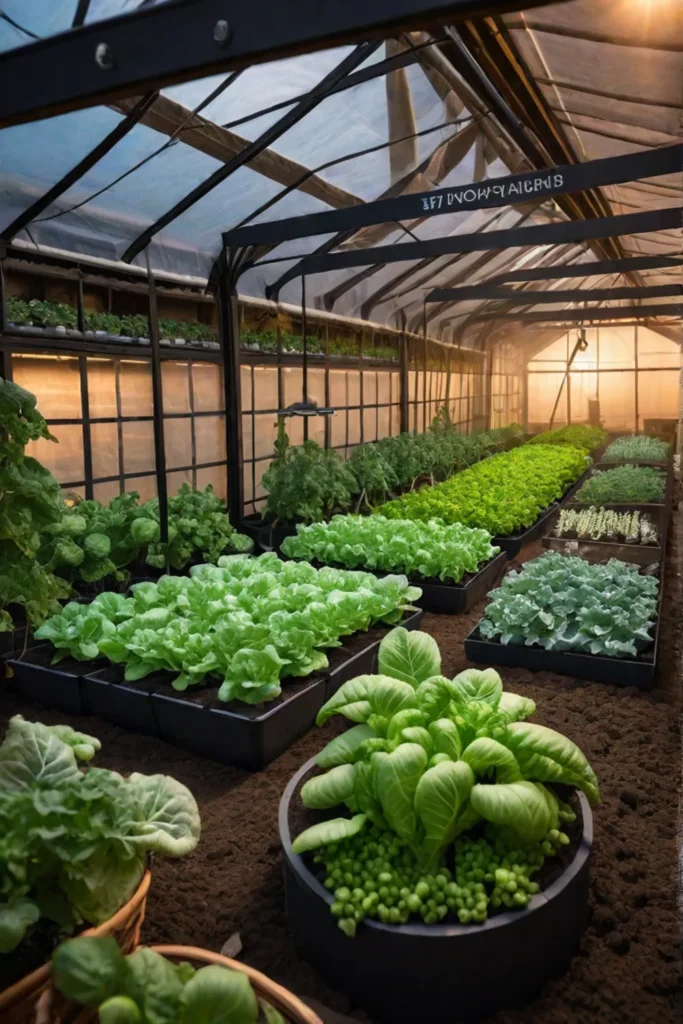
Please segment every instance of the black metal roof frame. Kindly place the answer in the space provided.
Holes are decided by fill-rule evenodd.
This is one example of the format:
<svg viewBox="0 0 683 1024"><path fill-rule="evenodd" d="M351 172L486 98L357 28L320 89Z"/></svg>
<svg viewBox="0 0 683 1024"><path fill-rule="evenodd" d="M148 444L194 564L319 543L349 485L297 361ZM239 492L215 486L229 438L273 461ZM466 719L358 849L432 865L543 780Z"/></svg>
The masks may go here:
<svg viewBox="0 0 683 1024"><path fill-rule="evenodd" d="M651 151L644 151L613 157L553 167L476 182L462 186L445 188L380 200L355 207L300 216L232 229L223 234L223 243L231 247L270 244L342 230L357 229L372 225L496 207L507 207L527 200L551 198L605 185L611 185L678 172L683 166L683 143Z"/></svg>
<svg viewBox="0 0 683 1024"><path fill-rule="evenodd" d="M673 303L671 304L658 304L647 306L629 306L594 309L579 309L537 312L504 313L488 312L473 319L480 320L496 320L514 322L556 322L587 323L591 321L605 322L606 321L627 319L635 321L660 316L668 316L679 319L683 314L683 303Z"/></svg>
<svg viewBox="0 0 683 1024"><path fill-rule="evenodd" d="M346 0L342 3L322 3L318 0L291 0L286 4L263 0L226 7L224 0L167 0L163 4L144 6L108 19L92 22L0 54L0 127L28 122L186 81L292 55L372 39L385 39L413 29L519 10L520 0L375 0ZM549 0L521 0L522 8L548 5Z"/></svg>
<svg viewBox="0 0 683 1024"><path fill-rule="evenodd" d="M452 289L436 289L424 298L427 303L448 300L450 304L475 299L510 301L516 304L549 304L563 302L591 301L613 301L625 299L644 299L670 296L683 295L683 284L669 284L653 286L635 286L580 289L546 290L528 291L497 287L489 284L483 284Z"/></svg>
<svg viewBox="0 0 683 1024"><path fill-rule="evenodd" d="M552 267L525 268L495 275L488 280L489 285L519 281L530 281L601 276L611 274L620 275L632 271L663 268L680 268L683 272L683 254L679 256L648 256L630 257L619 260L605 260L574 264L564 264Z"/></svg>

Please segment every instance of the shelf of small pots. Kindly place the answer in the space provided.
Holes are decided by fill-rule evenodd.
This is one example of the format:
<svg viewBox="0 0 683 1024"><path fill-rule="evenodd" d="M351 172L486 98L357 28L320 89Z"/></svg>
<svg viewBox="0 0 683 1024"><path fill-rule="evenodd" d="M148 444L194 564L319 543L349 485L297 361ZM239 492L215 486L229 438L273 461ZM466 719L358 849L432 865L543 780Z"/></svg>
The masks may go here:
<svg viewBox="0 0 683 1024"><path fill-rule="evenodd" d="M450 680L442 676L439 649L429 634L395 630L381 643L378 676L364 676L346 683L318 714L319 725L338 713L357 724L334 739L291 778L280 804L279 827L283 852L287 915L300 953L326 978L381 1024L403 1024L442 1019L456 992L458 1020L476 1021L505 1007L525 1005L550 978L563 974L578 949L588 912L588 882L593 830L590 803L599 803L598 782L583 753L568 737L526 720L536 711L532 700L505 691L495 670L468 670ZM496 965L495 986L487 982L491 963Z"/></svg>

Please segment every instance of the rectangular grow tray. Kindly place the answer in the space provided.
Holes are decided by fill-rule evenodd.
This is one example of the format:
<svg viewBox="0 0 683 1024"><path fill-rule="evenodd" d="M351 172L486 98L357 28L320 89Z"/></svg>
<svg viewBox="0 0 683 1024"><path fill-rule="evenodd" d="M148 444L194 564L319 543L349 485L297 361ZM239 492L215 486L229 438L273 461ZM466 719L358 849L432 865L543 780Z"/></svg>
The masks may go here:
<svg viewBox="0 0 683 1024"><path fill-rule="evenodd" d="M69 714L80 715L86 714L88 710L84 697L82 682L85 673L106 665L106 660L102 658L95 662L83 662L67 657L55 665L50 664L55 651L51 644L42 644L26 651L23 655L18 651L6 661L23 696L45 706L55 708Z"/></svg>
<svg viewBox="0 0 683 1024"><path fill-rule="evenodd" d="M565 676L626 687L637 687L644 690L653 687L659 648L659 632L661 616L661 587L660 583L660 603L655 628L654 642L648 650L636 658L612 658L602 655L593 655L571 651L567 652L548 651L538 646L506 645L480 637L479 622L465 640L465 653L468 660L473 662L557 673Z"/></svg>
<svg viewBox="0 0 683 1024"><path fill-rule="evenodd" d="M662 548L658 545L648 546L640 544L586 540L556 537L551 535L543 537L542 542L544 547L565 554L578 556L590 562L602 562L613 558L621 561L634 563L643 566L661 564L663 553Z"/></svg>
<svg viewBox="0 0 683 1024"><path fill-rule="evenodd" d="M235 701L220 707L203 705L170 688L171 673L161 672L148 676L138 684L125 684L123 666L110 666L87 675L84 680L84 691L91 710L105 719L135 731L155 735L173 745L202 757L246 769L260 769L282 753L298 738L311 728L321 707L346 680L372 671L381 638L375 638L371 643L344 659L343 646L334 650L342 654L330 671L284 683L281 697L262 705L249 705ZM417 628L423 614L419 610L404 618L401 624L409 629Z"/></svg>

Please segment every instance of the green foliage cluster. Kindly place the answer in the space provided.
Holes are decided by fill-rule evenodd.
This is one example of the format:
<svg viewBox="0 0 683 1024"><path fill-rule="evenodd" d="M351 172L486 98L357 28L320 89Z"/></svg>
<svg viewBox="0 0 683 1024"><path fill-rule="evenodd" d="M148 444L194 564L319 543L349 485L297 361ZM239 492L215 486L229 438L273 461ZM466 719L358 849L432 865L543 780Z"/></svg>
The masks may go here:
<svg viewBox="0 0 683 1024"><path fill-rule="evenodd" d="M652 642L651 630L655 623L659 583L654 577L639 574L637 566L611 559L607 564L591 564L578 557L549 552L523 565L522 571L508 573L499 587L490 593L484 617L479 626L481 636L504 644L537 645L547 650L584 652L612 657L635 656Z"/></svg>
<svg viewBox="0 0 683 1024"><path fill-rule="evenodd" d="M310 523L326 519L336 512L372 510L389 499L395 490L414 487L419 480L442 480L492 454L522 434L519 425L471 435L458 434L447 419L437 417L430 431L420 434L405 433L356 447L346 462L333 450L325 450L312 440L300 446L290 445L283 418L279 419L274 459L263 477L263 487L269 493L263 516L267 519Z"/></svg>
<svg viewBox="0 0 683 1024"><path fill-rule="evenodd" d="M14 628L9 606L22 606L31 625L36 626L59 608L58 600L72 595L71 588L36 561L41 532L60 522L63 506L59 484L38 461L25 455L25 447L29 441L42 438L55 440L49 433L46 422L37 410L35 397L11 381L0 379L0 632Z"/></svg>
<svg viewBox="0 0 683 1024"><path fill-rule="evenodd" d="M40 918L50 919L67 933L82 923L98 924L110 918L131 896L142 878L147 857L154 851L172 857L184 856L194 849L199 839L200 823L196 802L187 788L169 776L132 774L126 779L116 772L95 768L82 772L78 762L89 762L100 749L100 741L64 725L48 726L13 716L0 751L0 953L12 952Z"/></svg>
<svg viewBox="0 0 683 1024"><path fill-rule="evenodd" d="M401 573L426 580L437 579L459 583L465 575L476 573L479 567L499 553L500 549L491 545L491 535L484 530L471 528L458 524L449 526L433 521L428 523L387 519L379 515L370 517L349 515L333 517L329 523L298 525L296 536L286 538L282 545L282 552L289 557L345 566L350 569L361 568Z"/></svg>
<svg viewBox="0 0 683 1024"><path fill-rule="evenodd" d="M10 297L6 305L7 320L19 325L28 324L44 327L62 326L74 330L78 329L78 316L75 308L67 304L33 299L28 301ZM130 314L118 315L104 312L84 311L85 330L104 331L112 335L135 338L140 337L149 337L149 322L147 316L140 314ZM215 329L209 325L194 321L180 321L160 317L159 326L161 337L167 339L181 338L190 342L217 340Z"/></svg>
<svg viewBox="0 0 683 1024"><path fill-rule="evenodd" d="M669 444L658 438L646 435L631 435L617 438L607 448L601 460L605 462L632 461L666 461L669 453Z"/></svg>
<svg viewBox="0 0 683 1024"><path fill-rule="evenodd" d="M257 347L260 351L273 353L277 352L277 333L273 330L242 329L241 334L241 342L248 347ZM356 359L361 355L359 341L355 338L328 338L328 355ZM364 349L364 358L395 362L399 360L398 348L387 345L379 345ZM303 352L303 340L300 334L296 334L286 331L280 331L281 352L299 354ZM324 355L324 340L318 336L306 335L307 353L314 355Z"/></svg>
<svg viewBox="0 0 683 1024"><path fill-rule="evenodd" d="M608 436L606 432L600 428L586 425L568 425L561 428L544 432L533 437L528 443L533 444L567 445L585 450L588 454L598 448L606 442Z"/></svg>
<svg viewBox="0 0 683 1024"><path fill-rule="evenodd" d="M493 456L433 487L425 487L388 502L379 509L380 514L392 519L412 519L426 522L437 518L448 524L459 523L488 530L492 535L510 535L533 524L541 512L562 495L568 486L578 478L588 465L588 459L582 451L568 446L523 446Z"/></svg>
<svg viewBox="0 0 683 1024"><path fill-rule="evenodd" d="M579 503L591 505L623 503L655 503L663 501L665 492L665 480L662 472L652 467L625 465L609 470L595 473L581 486L574 499Z"/></svg>
<svg viewBox="0 0 683 1024"><path fill-rule="evenodd" d="M195 559L214 563L227 551L245 553L252 551L253 542L250 538L236 531L230 524L224 503L215 493L211 484L203 490L197 490L184 483L177 494L168 500L169 533L168 550L165 545L159 542L159 504L156 498L145 504L141 510L155 522L157 529L146 558L147 564L157 568L165 568L167 555L170 568L181 569Z"/></svg>
<svg viewBox="0 0 683 1024"><path fill-rule="evenodd" d="M381 642L377 675L365 675L345 683L317 714L319 726L338 713L358 724L329 742L315 760L324 773L310 778L301 789L301 799L307 808L321 812L344 804L353 817L333 818L314 824L294 840L294 853L324 850L319 859L328 867L327 887L334 890L333 912L346 934L354 934L357 923L367 915L398 924L417 912L430 924L456 909L462 921L484 921L489 901L483 883L493 884L492 898L522 906L528 902L531 871L538 865L538 855L551 855L560 839L559 825L568 812L545 783L563 783L581 788L593 803L600 801L597 779L581 750L567 737L525 720L536 710L533 701L504 691L499 674L493 670L466 670L451 680L442 675L439 647L429 634L396 628ZM494 826L491 850L478 843L456 849L456 880L445 867L448 848L482 821ZM356 836L352 857L336 858L341 847ZM497 858L501 875L490 870Z"/></svg>
<svg viewBox="0 0 683 1024"><path fill-rule="evenodd" d="M179 691L214 679L221 683L218 699L258 703L278 697L281 676L306 676L329 666L324 648L340 646L340 637L368 629L377 623L395 624L420 596L420 590L409 585L406 576L392 575L380 579L365 573L325 568L317 571L306 562L283 562L273 553L254 558L246 555L220 556L217 565L193 566L189 576L164 576L156 583L146 582L132 586L132 598L112 593L101 594L89 605L71 603L37 630L36 637L50 641L56 649L55 662L68 655L84 661L103 655L113 662L125 664L125 679L133 681L162 670L174 674L173 687Z"/></svg>
<svg viewBox="0 0 683 1024"><path fill-rule="evenodd" d="M75 938L64 943L54 954L52 966L53 981L58 990L72 1003L97 1007L99 1024L286 1024L285 1020L273 1007L257 998L246 974L220 965L209 965L196 970L188 961L175 964L152 949L142 947L127 957L123 956L115 940L111 936Z"/></svg>
<svg viewBox="0 0 683 1024"><path fill-rule="evenodd" d="M590 508L578 509L561 509L554 533L556 537L575 537L581 540L624 542L633 544L654 545L658 543L659 537L658 531L651 520L639 512L622 512L591 506Z"/></svg>

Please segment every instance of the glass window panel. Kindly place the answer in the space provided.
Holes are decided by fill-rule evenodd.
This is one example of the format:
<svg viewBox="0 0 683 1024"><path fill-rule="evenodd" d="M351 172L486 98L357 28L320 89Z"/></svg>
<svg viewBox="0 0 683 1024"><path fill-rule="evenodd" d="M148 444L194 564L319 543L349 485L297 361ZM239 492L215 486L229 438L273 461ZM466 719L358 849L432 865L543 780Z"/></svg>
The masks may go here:
<svg viewBox="0 0 683 1024"><path fill-rule="evenodd" d="M166 476L167 482L167 489L169 497L173 496L177 494L182 484L186 483L192 486L192 470L185 470L183 471L168 472Z"/></svg>
<svg viewBox="0 0 683 1024"><path fill-rule="evenodd" d="M120 363L120 383L121 415L126 416L153 416L152 376L150 363L146 361L122 359Z"/></svg>
<svg viewBox="0 0 683 1024"><path fill-rule="evenodd" d="M119 472L118 428L116 423L91 423L90 429L92 456L92 470L94 479L106 477L116 476Z"/></svg>
<svg viewBox="0 0 683 1024"><path fill-rule="evenodd" d="M356 371L347 371L347 401L349 406L360 406L360 373Z"/></svg>
<svg viewBox="0 0 683 1024"><path fill-rule="evenodd" d="M598 400L598 373L579 372L581 373L570 373L570 395L571 423L589 423L592 409L597 409L589 404ZM603 377L603 386L605 382Z"/></svg>
<svg viewBox="0 0 683 1024"><path fill-rule="evenodd" d="M243 468L243 495L245 503L250 502L253 496L252 473L252 468L251 464L245 464Z"/></svg>
<svg viewBox="0 0 683 1024"><path fill-rule="evenodd" d="M337 411L331 418L331 428L330 432L331 446L335 448L346 444L346 423L347 415L345 411Z"/></svg>
<svg viewBox="0 0 683 1024"><path fill-rule="evenodd" d="M635 332L633 326L629 327L609 327L600 329L599 342L597 346L599 353L599 369L612 369L633 368L635 364Z"/></svg>
<svg viewBox="0 0 683 1024"><path fill-rule="evenodd" d="M192 362L192 369L194 411L222 411L224 407L224 388L222 372L222 366L218 364L199 362ZM244 394L243 396L243 409L244 407Z"/></svg>
<svg viewBox="0 0 683 1024"><path fill-rule="evenodd" d="M51 472L60 483L83 480L85 476L83 453L83 442L82 425L60 425L52 428L52 432L59 442L58 444L43 438L30 442L26 447L26 454L36 459Z"/></svg>
<svg viewBox="0 0 683 1024"><path fill-rule="evenodd" d="M374 371L363 371L363 401L365 405L376 404L377 400L377 373Z"/></svg>
<svg viewBox="0 0 683 1024"><path fill-rule="evenodd" d="M363 419L364 441L365 443L377 440L377 412L375 408L368 409L366 407L363 411Z"/></svg>
<svg viewBox="0 0 683 1024"><path fill-rule="evenodd" d="M291 417L286 420L286 431L292 445L299 445L303 443L304 437L304 421L302 417Z"/></svg>
<svg viewBox="0 0 683 1024"><path fill-rule="evenodd" d="M391 407L391 435L395 435L400 433L400 407L395 405Z"/></svg>
<svg viewBox="0 0 683 1024"><path fill-rule="evenodd" d="M658 420L665 419L677 420L679 415L680 390L679 377L679 370L641 371L638 375L638 398L639 402L638 417L638 430L644 430L646 421L650 419Z"/></svg>
<svg viewBox="0 0 683 1024"><path fill-rule="evenodd" d="M257 415L254 419L254 429L255 433L254 448L254 456L258 458L272 454L274 450L274 444L276 437L277 429L275 417L271 414ZM290 419L287 426L293 421Z"/></svg>
<svg viewBox="0 0 683 1024"><path fill-rule="evenodd" d="M638 326L638 363L640 369L663 367L670 368L681 366L681 350L678 344L647 328Z"/></svg>
<svg viewBox="0 0 683 1024"><path fill-rule="evenodd" d="M164 441L167 467L171 468L192 465L191 418L172 418L164 417Z"/></svg>
<svg viewBox="0 0 683 1024"><path fill-rule="evenodd" d="M76 357L50 356L13 355L12 362L13 376L16 383L36 395L38 409L47 420L63 418L80 418L82 414L81 402L79 361Z"/></svg>
<svg viewBox="0 0 683 1024"><path fill-rule="evenodd" d="M325 380L324 382L325 371L321 369L314 369L308 368L308 396L309 400L317 403L320 408L325 407ZM312 422L309 426L313 426ZM318 424L316 422L316 430Z"/></svg>
<svg viewBox="0 0 683 1024"><path fill-rule="evenodd" d="M603 427L609 431L633 431L635 427L635 374L631 372L602 374L599 380L599 407L600 417Z"/></svg>
<svg viewBox="0 0 683 1024"><path fill-rule="evenodd" d="M389 404L391 401L391 386L393 374L386 372L379 372L376 374L377 384L377 401L381 404Z"/></svg>
<svg viewBox="0 0 683 1024"><path fill-rule="evenodd" d="M227 477L224 468L220 467L212 467L210 468L197 468L196 473L197 488L203 490L207 485L211 484L217 496L226 502L227 490Z"/></svg>
<svg viewBox="0 0 683 1024"><path fill-rule="evenodd" d="M528 413L529 429L533 432L547 429L557 394L564 377L563 373L528 374ZM558 407L555 418L555 425L560 426L566 423L566 401L563 395Z"/></svg>
<svg viewBox="0 0 683 1024"><path fill-rule="evenodd" d="M254 388L255 408L265 410L278 410L278 372L276 367L253 367L254 379Z"/></svg>
<svg viewBox="0 0 683 1024"><path fill-rule="evenodd" d="M360 412L358 409L349 411L348 416L348 445L355 445L359 444L361 440L360 433Z"/></svg>
<svg viewBox="0 0 683 1024"><path fill-rule="evenodd" d="M157 481L155 475L150 475L137 478L126 482L126 489L134 489L140 494L140 502L143 503L157 496Z"/></svg>
<svg viewBox="0 0 683 1024"><path fill-rule="evenodd" d="M101 483L95 483L93 487L93 494L94 498L103 504L107 504L111 498L119 495L120 491L120 485L118 480ZM126 490L136 489L132 485Z"/></svg>
<svg viewBox="0 0 683 1024"><path fill-rule="evenodd" d="M199 416L194 418L196 458L197 464L226 460L226 445L225 420L223 416Z"/></svg>
<svg viewBox="0 0 683 1024"><path fill-rule="evenodd" d="M293 368L285 368L283 371L283 385L285 408L296 402L302 401L303 391L303 377L301 368L295 367Z"/></svg>
<svg viewBox="0 0 683 1024"><path fill-rule="evenodd" d="M347 405L347 390L346 371L330 370L329 375L330 401L332 407L338 409Z"/></svg>
<svg viewBox="0 0 683 1024"><path fill-rule="evenodd" d="M243 411L249 411L252 407L252 368L248 366L241 366L241 403Z"/></svg>
<svg viewBox="0 0 683 1024"><path fill-rule="evenodd" d="M116 392L116 369L114 360L89 356L87 360L88 388L89 404L91 418L117 416Z"/></svg>
<svg viewBox="0 0 683 1024"><path fill-rule="evenodd" d="M155 467L153 424L150 420L141 422L126 422L122 424L123 454L124 472L129 473L154 471ZM135 487L139 490L137 483Z"/></svg>
<svg viewBox="0 0 683 1024"><path fill-rule="evenodd" d="M391 433L391 411L390 407L383 407L378 409L378 438L383 438L389 436Z"/></svg>
<svg viewBox="0 0 683 1024"><path fill-rule="evenodd" d="M252 419L251 415L243 414L242 419L243 447L243 458L245 461L253 458L253 444L252 423Z"/></svg>
<svg viewBox="0 0 683 1024"><path fill-rule="evenodd" d="M178 362L167 360L161 363L163 395L163 403L164 413L190 413L189 370L189 365L187 361Z"/></svg>
<svg viewBox="0 0 683 1024"><path fill-rule="evenodd" d="M414 432L417 428L417 422L415 406L411 405L409 408L409 431Z"/></svg>

